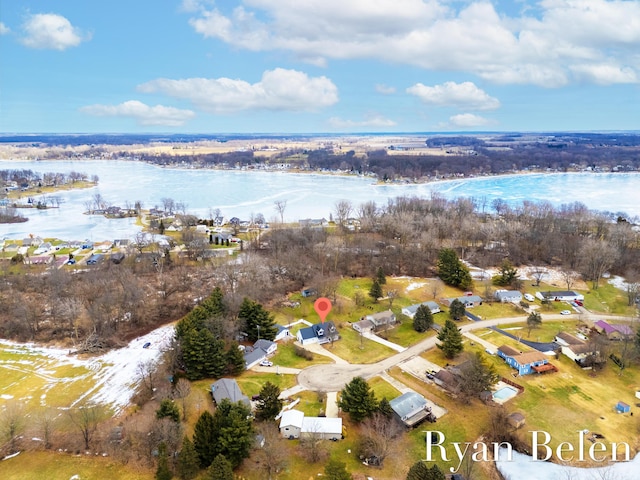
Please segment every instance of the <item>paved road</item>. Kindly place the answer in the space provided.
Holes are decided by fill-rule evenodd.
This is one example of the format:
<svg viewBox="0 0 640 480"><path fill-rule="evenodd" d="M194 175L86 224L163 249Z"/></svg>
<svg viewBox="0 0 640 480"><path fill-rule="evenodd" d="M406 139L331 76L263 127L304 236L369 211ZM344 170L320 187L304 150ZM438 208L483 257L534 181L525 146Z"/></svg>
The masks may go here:
<svg viewBox="0 0 640 480"><path fill-rule="evenodd" d="M302 370L298 376L298 382L304 389L316 391L339 391L356 376L368 379L380 374L386 370L423 352L436 346L436 340L435 336L424 340L388 358L373 364L343 364L315 365ZM526 322L526 318L521 316L484 320L463 325L460 329L463 333L479 329L491 327L503 324L520 323ZM543 321L573 321L577 320L576 315L542 314ZM598 315L597 318L607 318L603 315Z"/></svg>

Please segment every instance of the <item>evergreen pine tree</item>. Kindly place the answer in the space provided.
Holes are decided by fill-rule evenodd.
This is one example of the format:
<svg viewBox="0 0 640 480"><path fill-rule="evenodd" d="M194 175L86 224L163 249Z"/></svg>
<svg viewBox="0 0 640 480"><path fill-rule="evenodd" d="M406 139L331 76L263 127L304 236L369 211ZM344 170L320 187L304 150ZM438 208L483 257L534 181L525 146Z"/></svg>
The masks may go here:
<svg viewBox="0 0 640 480"><path fill-rule="evenodd" d="M413 326L414 330L421 333L426 331L430 329L433 325L433 316L429 307L425 305L420 305L417 310L414 316L413 321Z"/></svg>
<svg viewBox="0 0 640 480"><path fill-rule="evenodd" d="M472 282L471 276L468 268L459 259L455 251L451 249L446 248L439 251L437 263L438 276L442 279L445 284L463 289L467 289L471 286Z"/></svg>
<svg viewBox="0 0 640 480"><path fill-rule="evenodd" d="M156 419L168 418L176 422L180 422L180 412L178 407L173 400L167 398L162 400L159 408L156 412Z"/></svg>
<svg viewBox="0 0 640 480"><path fill-rule="evenodd" d="M262 388L259 393L260 398L257 402L256 409L256 418L259 420L274 420L277 415L279 414L282 409L282 401L279 397L281 392L279 387L272 383L267 381Z"/></svg>
<svg viewBox="0 0 640 480"><path fill-rule="evenodd" d="M249 456L251 448L254 442L254 432L252 423L250 407L241 402L232 403L225 399L218 406L213 416L213 430L216 436L214 448L216 454L222 454L231 464L235 469L243 460Z"/></svg>
<svg viewBox="0 0 640 480"><path fill-rule="evenodd" d="M245 298L242 303L239 311L238 316L244 322L246 326L245 330L250 340L255 342L258 338L262 339L273 340L278 332L275 323L274 316L264 309L262 305L247 298Z"/></svg>
<svg viewBox="0 0 640 480"><path fill-rule="evenodd" d="M347 471L345 463L331 458L325 466L324 473L324 478L331 480L352 480L353 478L351 474Z"/></svg>
<svg viewBox="0 0 640 480"><path fill-rule="evenodd" d="M361 377L355 377L343 388L338 405L343 411L349 413L352 420L356 422L360 422L364 419L372 415L378 408L378 403L375 397L375 393L370 388L366 381Z"/></svg>
<svg viewBox="0 0 640 480"><path fill-rule="evenodd" d="M424 461L419 461L412 465L407 474L406 480L431 480L431 475L430 470Z"/></svg>
<svg viewBox="0 0 640 480"><path fill-rule="evenodd" d="M214 459L207 471L205 478L205 480L234 480L234 476L232 466L230 462L222 455L218 454Z"/></svg>
<svg viewBox="0 0 640 480"><path fill-rule="evenodd" d="M437 333L437 338L441 343L436 346L443 351L446 358L451 359L463 351L462 335L455 323L451 319L446 319L444 327Z"/></svg>
<svg viewBox="0 0 640 480"><path fill-rule="evenodd" d="M216 454L217 441L213 415L208 411L204 411L200 416L195 424L193 438L193 444L201 467L206 468L211 464Z"/></svg>
<svg viewBox="0 0 640 480"><path fill-rule="evenodd" d="M181 450L178 455L177 470L178 475L181 480L192 480L199 474L199 459L193 443L186 435L183 439Z"/></svg>
<svg viewBox="0 0 640 480"><path fill-rule="evenodd" d="M168 460L167 447L165 443L161 442L158 448L158 462L155 477L156 480L170 480L173 478L173 474L170 469Z"/></svg>
<svg viewBox="0 0 640 480"><path fill-rule="evenodd" d="M393 411L391 407L389 402L385 396L380 402L378 408L381 414L382 413L385 417L389 418L393 415Z"/></svg>
<svg viewBox="0 0 640 480"><path fill-rule="evenodd" d="M456 298L451 303L449 307L449 315L452 320L458 321L465 317L466 310L464 304Z"/></svg>
<svg viewBox="0 0 640 480"><path fill-rule="evenodd" d="M375 278L381 286L386 284L386 278L383 267L378 267L377 271L376 272L376 276Z"/></svg>
<svg viewBox="0 0 640 480"><path fill-rule="evenodd" d="M244 371L246 366L244 357L243 353L240 349L237 342L231 342L228 349L226 353L226 361L227 365L226 372L230 375L234 376L238 375Z"/></svg>
<svg viewBox="0 0 640 480"><path fill-rule="evenodd" d="M369 291L369 295L377 304L378 298L379 298L383 296L382 288L380 284L377 280L374 280L372 285Z"/></svg>

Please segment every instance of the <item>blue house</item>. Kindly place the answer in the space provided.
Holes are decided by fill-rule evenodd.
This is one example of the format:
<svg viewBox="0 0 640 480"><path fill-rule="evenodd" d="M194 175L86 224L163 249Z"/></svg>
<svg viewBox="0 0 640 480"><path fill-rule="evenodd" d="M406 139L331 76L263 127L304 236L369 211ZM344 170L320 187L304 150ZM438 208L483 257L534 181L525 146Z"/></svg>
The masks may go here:
<svg viewBox="0 0 640 480"><path fill-rule="evenodd" d="M303 345L314 343L323 344L338 340L340 337L334 323L330 321L325 322L312 325L312 326L300 329L297 334L297 340Z"/></svg>
<svg viewBox="0 0 640 480"><path fill-rule="evenodd" d="M533 373L542 373L550 371L558 371L554 365L550 364L546 355L537 351L521 352L516 349L506 345L504 345L498 348L497 355L504 359L507 364L518 371L518 375L525 375Z"/></svg>

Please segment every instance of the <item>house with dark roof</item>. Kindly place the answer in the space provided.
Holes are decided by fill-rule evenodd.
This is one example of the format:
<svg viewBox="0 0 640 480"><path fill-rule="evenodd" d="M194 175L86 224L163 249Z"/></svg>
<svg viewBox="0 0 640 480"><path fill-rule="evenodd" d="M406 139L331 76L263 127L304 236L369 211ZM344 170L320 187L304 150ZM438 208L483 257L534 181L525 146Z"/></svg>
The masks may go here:
<svg viewBox="0 0 640 480"><path fill-rule="evenodd" d="M340 337L337 329L335 325L332 321L326 321L323 323L318 323L311 326L299 330L296 337L299 342L303 345L305 345L313 343L324 344L339 340Z"/></svg>
<svg viewBox="0 0 640 480"><path fill-rule="evenodd" d="M294 338L290 330L286 327L278 324L274 325L276 326L277 332L274 341L286 341L290 340Z"/></svg>
<svg viewBox="0 0 640 480"><path fill-rule="evenodd" d="M222 378L218 380L211 385L211 390L214 401L218 404L223 400L227 399L233 403L241 402L250 407L251 406L248 396L243 395L235 379Z"/></svg>
<svg viewBox="0 0 640 480"><path fill-rule="evenodd" d="M508 365L517 370L518 375L525 375L533 373L541 373L558 370L554 365L550 364L547 356L541 352L535 351L521 352L507 345L499 346L497 353Z"/></svg>
<svg viewBox="0 0 640 480"><path fill-rule="evenodd" d="M277 349L277 344L276 342L264 339L258 339L252 347L245 348L244 352L245 368L249 369L258 364L269 356L275 353Z"/></svg>
<svg viewBox="0 0 640 480"><path fill-rule="evenodd" d="M407 392L391 400L389 404L394 413L403 424L408 427L413 427L426 420L436 421L425 398L421 395L415 392Z"/></svg>
<svg viewBox="0 0 640 480"><path fill-rule="evenodd" d="M401 313L413 319L419 307L424 305L429 308L432 314L439 313L441 311L439 305L435 302L431 301L428 301L412 305L402 308Z"/></svg>
<svg viewBox="0 0 640 480"><path fill-rule="evenodd" d="M437 385L446 390L453 393L457 393L459 390L459 381L458 377L446 369L442 369L433 374L433 380Z"/></svg>

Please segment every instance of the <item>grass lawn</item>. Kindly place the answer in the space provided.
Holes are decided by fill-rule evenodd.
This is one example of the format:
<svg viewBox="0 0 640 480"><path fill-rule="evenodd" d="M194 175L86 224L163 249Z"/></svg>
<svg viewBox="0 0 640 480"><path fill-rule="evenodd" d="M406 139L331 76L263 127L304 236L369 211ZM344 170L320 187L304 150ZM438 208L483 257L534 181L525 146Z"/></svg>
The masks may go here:
<svg viewBox="0 0 640 480"><path fill-rule="evenodd" d="M38 451L34 452L24 452L13 458L2 461L1 474L3 480L13 480L54 479L67 480L73 478L85 480L96 480L108 478L122 480L151 480L155 478L155 469L146 470L125 465L118 461L112 459L93 456L78 456L62 453Z"/></svg>
<svg viewBox="0 0 640 480"><path fill-rule="evenodd" d="M263 373L248 371L236 378L241 391L250 398L254 395L258 395L264 384L268 381L277 386L283 391L296 385L296 376L292 375L271 373Z"/></svg>
<svg viewBox="0 0 640 480"><path fill-rule="evenodd" d="M383 359L394 355L396 352L390 348L360 336L356 331L349 327L344 327L339 330L341 338L331 345L325 345L324 348L328 351L344 359L353 364L364 364L375 363Z"/></svg>
<svg viewBox="0 0 640 480"><path fill-rule="evenodd" d="M293 396L294 400L299 398L301 400L293 407L296 409L304 412L305 416L314 417L318 416L326 410L325 401L319 393L320 392L304 391Z"/></svg>
<svg viewBox="0 0 640 480"><path fill-rule="evenodd" d="M376 398L379 400L385 398L389 401L401 395L401 392L399 391L389 383L383 379L379 377L375 377L368 381L369 385L375 394Z"/></svg>
<svg viewBox="0 0 640 480"><path fill-rule="evenodd" d="M393 343L406 347L410 346L436 334L433 328L423 333L416 332L413 327L413 320L407 319L402 323L391 329L378 333L379 336ZM400 318L397 314L395 318ZM434 318L442 318L437 316Z"/></svg>
<svg viewBox="0 0 640 480"><path fill-rule="evenodd" d="M279 344L276 354L269 359L276 365L286 367L303 369L312 365L328 363L333 363L333 360L323 355L313 354L313 360L308 360L295 354L295 348L293 342L283 344Z"/></svg>
<svg viewBox="0 0 640 480"><path fill-rule="evenodd" d="M2 381L0 385L0 404L5 402L9 399L19 399L28 410L41 407L43 403L53 407L69 407L87 392L93 389L96 385L93 373L86 368L73 365L19 346L0 345L0 372L2 372Z"/></svg>

